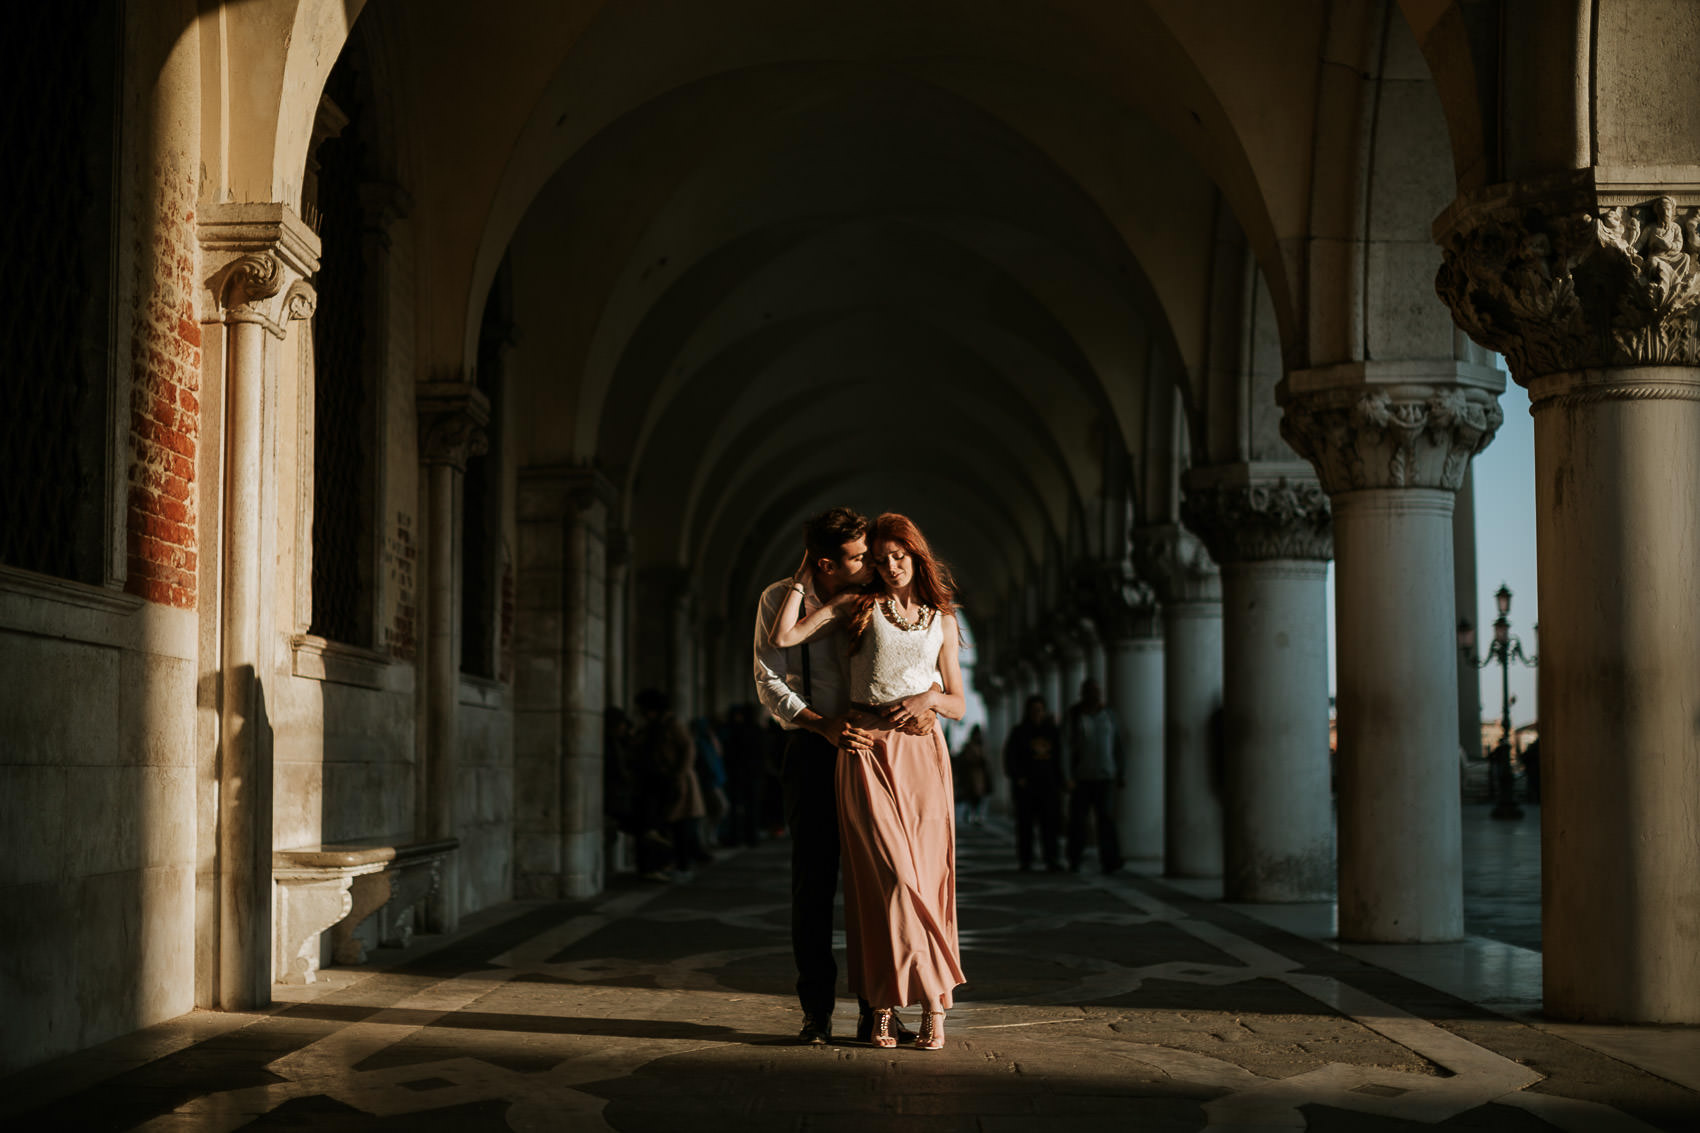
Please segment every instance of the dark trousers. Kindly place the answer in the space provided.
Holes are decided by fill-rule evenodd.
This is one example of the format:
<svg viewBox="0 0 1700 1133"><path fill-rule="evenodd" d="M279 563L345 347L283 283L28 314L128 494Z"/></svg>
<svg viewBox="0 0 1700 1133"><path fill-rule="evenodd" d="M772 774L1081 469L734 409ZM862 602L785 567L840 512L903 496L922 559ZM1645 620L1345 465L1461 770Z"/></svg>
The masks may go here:
<svg viewBox="0 0 1700 1133"><path fill-rule="evenodd" d="M1114 780L1078 780L1070 796L1066 846L1066 854L1071 868L1079 868L1085 849L1085 830L1088 814L1092 816L1096 826L1100 869L1107 873L1119 869L1123 863L1119 842L1119 833L1115 814L1116 792Z"/></svg>
<svg viewBox="0 0 1700 1133"><path fill-rule="evenodd" d="M840 869L840 851L835 774L837 749L815 733L799 730L788 734L782 773L786 825L792 842L792 875L791 938L798 976L796 988L803 1011L829 1017L835 1003L838 972L833 949L834 908Z"/></svg>
<svg viewBox="0 0 1700 1133"><path fill-rule="evenodd" d="M1057 844L1060 821L1060 802L1057 789L1050 786L1038 787L1030 786L1015 790L1015 800L1018 862L1022 868L1029 868L1033 861L1035 826L1038 830L1042 857L1047 866L1059 865Z"/></svg>

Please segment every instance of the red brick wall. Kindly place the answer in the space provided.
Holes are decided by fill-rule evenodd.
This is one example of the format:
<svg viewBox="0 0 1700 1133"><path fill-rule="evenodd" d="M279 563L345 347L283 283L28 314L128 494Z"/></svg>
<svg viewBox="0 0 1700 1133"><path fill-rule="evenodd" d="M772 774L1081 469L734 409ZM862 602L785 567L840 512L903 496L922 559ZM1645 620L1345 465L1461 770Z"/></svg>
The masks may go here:
<svg viewBox="0 0 1700 1133"><path fill-rule="evenodd" d="M194 235L195 180L188 174L163 169L156 178L157 193L153 229L137 238L137 315L133 334L127 514L127 590L150 601L187 609L195 606L197 568L195 462L199 432L199 393L202 362L201 331L195 308L197 262Z"/></svg>

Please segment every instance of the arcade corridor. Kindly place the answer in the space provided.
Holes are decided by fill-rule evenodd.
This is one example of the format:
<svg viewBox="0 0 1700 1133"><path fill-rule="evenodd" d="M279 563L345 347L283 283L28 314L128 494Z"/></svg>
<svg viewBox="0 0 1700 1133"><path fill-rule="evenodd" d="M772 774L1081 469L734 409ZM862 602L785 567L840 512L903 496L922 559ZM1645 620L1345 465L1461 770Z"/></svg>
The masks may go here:
<svg viewBox="0 0 1700 1133"><path fill-rule="evenodd" d="M1655 1055L1621 1029L1537 1023L1538 977L1528 977L1534 955L1474 937L1467 945L1337 950L1150 879L1016 873L1002 825L963 836L961 900L968 979L943 1052L879 1051L842 1039L827 1049L795 1045L786 930L785 843L738 852L673 888L625 880L594 901L505 905L471 920L453 940L386 956L375 969L332 969L321 985L284 992L267 1013L196 1013L8 1082L0 1116L12 1129L174 1133L303 1128L322 1130L762 1133L787 1130L1014 1133L1049 1126L1081 1131L1307 1128L1357 1133L1420 1128L1609 1133L1700 1128L1700 1044L1690 1032ZM1488 1008L1423 983L1468 988L1436 976L1449 949L1454 978L1498 999ZM1486 848L1496 829L1479 806L1467 821L1473 845ZM1527 876L1528 861L1491 860L1480 871L1510 867ZM840 1002L839 1035L853 1025L854 1003ZM1466 953L1483 965L1468 976Z"/></svg>
<svg viewBox="0 0 1700 1133"><path fill-rule="evenodd" d="M0 1046L0 1076L44 1090L68 1059L105 1070L30 1119L72 1128L309 1122L365 1111L547 1128L568 1110L626 1130L733 1111L855 1125L859 1106L931 1129L928 1105L994 1128L1141 1098L1153 1123L1297 1126L1361 1129L1362 1112L1499 1128L1612 1128L1593 1101L1675 1128L1693 1096L1567 1037L1569 1024L1625 1027L1636 1067L1664 1067L1700 1025L1700 603L1700 300L1700 2L1653 0L41 0L16 7L0 122L19 200L0 232ZM707 737L676 745L666 804L624 808L619 721L666 696L677 719L648 713L649 740L752 715L752 618L764 589L796 571L804 523L832 506L909 515L950 569L967 634L961 706L983 730L989 798L1011 804L1001 753L1036 698L1055 716L1097 684L1123 754L1087 775L1139 880L1044 890L978 842L963 897L976 1000L938 1059L789 1049L779 852L746 852L677 889L639 892L613 829L688 853ZM1508 381L1527 390L1540 625L1515 623L1538 667L1541 890L1480 877L1459 779L1483 736L1477 654L1516 645L1508 615L1479 626L1474 516ZM1409 957L1434 979L1477 931L1466 910L1485 895L1512 931L1540 923L1540 986L1519 982L1516 1022L1483 1013L1492 990L1441 999L1358 959ZM1330 906L1348 953L1275 934ZM743 735L744 785L781 759Z"/></svg>

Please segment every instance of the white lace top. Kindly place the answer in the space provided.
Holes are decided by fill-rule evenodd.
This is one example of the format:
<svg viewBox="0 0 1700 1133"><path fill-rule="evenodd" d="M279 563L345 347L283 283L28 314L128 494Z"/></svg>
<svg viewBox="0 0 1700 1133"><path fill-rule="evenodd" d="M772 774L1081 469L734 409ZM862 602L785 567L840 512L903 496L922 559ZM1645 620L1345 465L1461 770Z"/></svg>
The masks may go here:
<svg viewBox="0 0 1700 1133"><path fill-rule="evenodd" d="M877 601L860 649L850 656L850 699L856 703L883 705L926 690L938 679L940 654L943 640L943 618L930 607L925 607L926 628L905 630L892 623Z"/></svg>

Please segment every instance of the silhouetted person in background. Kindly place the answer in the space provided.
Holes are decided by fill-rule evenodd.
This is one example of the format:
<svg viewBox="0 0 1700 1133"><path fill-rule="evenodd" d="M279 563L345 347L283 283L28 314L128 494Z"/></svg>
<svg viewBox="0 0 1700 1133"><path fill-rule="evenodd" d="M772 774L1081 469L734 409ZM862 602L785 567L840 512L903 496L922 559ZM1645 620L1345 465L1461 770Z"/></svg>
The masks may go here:
<svg viewBox="0 0 1700 1133"><path fill-rule="evenodd" d="M671 845L674 868L686 873L697 863L713 860L701 846L696 829L705 812L702 792L694 769L696 748L686 727L671 711L667 693L648 688L637 695L636 704L645 722L637 747L645 787L647 819L661 830ZM665 880L665 874L658 870L641 871L654 880Z"/></svg>
<svg viewBox="0 0 1700 1133"><path fill-rule="evenodd" d="M958 806L958 825L968 824L981 825L984 820L989 792L989 771L981 726L975 725L965 743L953 759L953 778Z"/></svg>
<svg viewBox="0 0 1700 1133"><path fill-rule="evenodd" d="M1066 853L1070 869L1078 872L1084 855L1086 827L1089 814L1096 827L1100 870L1106 874L1117 872L1123 865L1116 814L1119 792L1125 787L1125 756L1118 719L1104 703L1101 688L1090 678L1081 685L1081 700L1070 709L1063 733L1069 802Z"/></svg>
<svg viewBox="0 0 1700 1133"><path fill-rule="evenodd" d="M1038 827L1041 855L1048 870L1060 870L1057 845L1062 777L1058 729L1048 714L1042 697L1034 694L1026 700L1024 720L1010 732L1004 752L1004 769L1010 783L1015 806L1018 862L1021 870L1031 869L1034 855L1034 829Z"/></svg>
<svg viewBox="0 0 1700 1133"><path fill-rule="evenodd" d="M758 845L764 769L764 738L748 704L734 704L728 710L721 737L730 811L724 836L727 844L751 846Z"/></svg>

